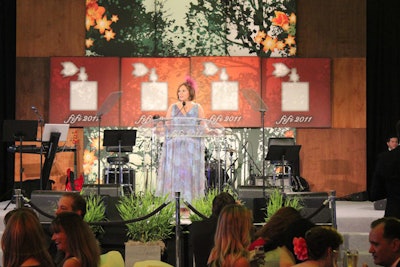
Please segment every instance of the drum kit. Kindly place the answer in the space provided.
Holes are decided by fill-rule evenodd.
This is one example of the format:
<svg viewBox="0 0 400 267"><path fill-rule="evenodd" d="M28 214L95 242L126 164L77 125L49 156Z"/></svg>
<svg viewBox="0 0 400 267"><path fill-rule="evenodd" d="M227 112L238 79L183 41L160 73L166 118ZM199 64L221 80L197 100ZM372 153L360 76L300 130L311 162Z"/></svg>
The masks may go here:
<svg viewBox="0 0 400 267"><path fill-rule="evenodd" d="M229 163L222 159L218 159L220 155L219 153L215 159L206 147L205 160L205 175L207 182L206 186L207 190L216 189L223 190L227 186L234 186L235 166L237 159L233 160L233 156L237 151L230 148L226 149L222 149L222 152L229 153ZM228 158L226 156L222 158Z"/></svg>

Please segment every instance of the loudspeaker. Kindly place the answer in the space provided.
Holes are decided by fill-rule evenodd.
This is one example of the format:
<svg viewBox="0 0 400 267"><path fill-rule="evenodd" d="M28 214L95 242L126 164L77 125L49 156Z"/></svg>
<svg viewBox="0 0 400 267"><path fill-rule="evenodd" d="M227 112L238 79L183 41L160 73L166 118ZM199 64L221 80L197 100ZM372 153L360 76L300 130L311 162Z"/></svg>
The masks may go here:
<svg viewBox="0 0 400 267"><path fill-rule="evenodd" d="M262 198L264 197L264 193L263 186L238 186L238 196L240 199L249 198ZM266 196L270 195L273 191L273 189L267 188L265 188L265 196Z"/></svg>
<svg viewBox="0 0 400 267"><path fill-rule="evenodd" d="M374 209L377 210L385 210L386 208L386 204L387 200L386 199L382 199L382 200L375 201L374 204Z"/></svg>
<svg viewBox="0 0 400 267"><path fill-rule="evenodd" d="M328 192L290 192L285 194L287 198L293 198L295 197L299 199L303 206L302 210L300 211L303 217L308 219L314 223L319 224L326 224L331 225L333 221L332 220L332 212L329 203L324 204L324 202L328 200Z"/></svg>
<svg viewBox="0 0 400 267"><path fill-rule="evenodd" d="M113 197L117 197L122 195L122 189L123 189L121 185L109 184L99 184L101 185L93 184L84 184L82 188L83 194L86 195L95 194L97 195L99 191L99 187L100 189L100 195L105 195Z"/></svg>
<svg viewBox="0 0 400 267"><path fill-rule="evenodd" d="M37 207L40 211L41 212L37 212L41 223L49 223L53 220L50 216L55 216L55 212L57 208L57 204L59 199L64 192L65 194L65 191L38 190L37 190L34 190L33 192L32 190L30 202L34 205L35 211ZM41 213L43 212L44 214Z"/></svg>

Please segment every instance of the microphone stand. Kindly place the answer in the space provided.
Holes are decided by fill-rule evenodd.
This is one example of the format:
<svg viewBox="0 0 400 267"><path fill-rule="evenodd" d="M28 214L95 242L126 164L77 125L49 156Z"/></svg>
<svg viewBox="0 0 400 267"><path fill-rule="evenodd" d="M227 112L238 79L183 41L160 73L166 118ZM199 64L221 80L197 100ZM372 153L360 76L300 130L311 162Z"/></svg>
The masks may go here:
<svg viewBox="0 0 400 267"><path fill-rule="evenodd" d="M42 170L43 166L43 156L44 152L43 145L43 137L42 139L43 131L44 121L42 115L40 114L35 106L32 106L32 110L34 111L38 118L38 122L40 131L40 139L38 139L36 140L40 142L40 172L39 174L40 188L43 188ZM47 189L47 184L46 187Z"/></svg>
<svg viewBox="0 0 400 267"><path fill-rule="evenodd" d="M40 143L40 175L39 173L40 181L40 188L43 188L42 182L43 182L42 176L43 160L43 155L44 151L43 146L43 137L42 139L43 131L43 126L44 122L42 118L39 118L39 123L40 135L40 139L38 140ZM46 187L47 189L47 184Z"/></svg>

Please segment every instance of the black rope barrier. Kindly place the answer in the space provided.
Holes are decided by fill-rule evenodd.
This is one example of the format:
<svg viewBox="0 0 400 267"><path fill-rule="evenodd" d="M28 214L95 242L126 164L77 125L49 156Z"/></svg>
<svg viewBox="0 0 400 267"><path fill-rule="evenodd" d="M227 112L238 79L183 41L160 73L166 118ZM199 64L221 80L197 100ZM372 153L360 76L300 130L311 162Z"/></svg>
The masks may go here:
<svg viewBox="0 0 400 267"><path fill-rule="evenodd" d="M152 216L153 216L159 212L164 208L170 204L170 202L167 202L162 204L157 208L153 211L148 214L141 217L136 218L128 220L110 221L90 222L88 222L88 224L98 226L103 226L108 225L112 226L119 225L123 225L140 221L144 220ZM35 210L44 216L48 218L53 219L56 217L54 216L49 214L42 210L34 204L28 199L27 198L23 198L24 202L29 205Z"/></svg>
<svg viewBox="0 0 400 267"><path fill-rule="evenodd" d="M208 217L204 215L194 208L191 204L186 201L184 201L184 204L197 215L203 219L208 219Z"/></svg>
<svg viewBox="0 0 400 267"><path fill-rule="evenodd" d="M42 215L46 217L51 219L55 219L55 216L53 215L51 215L42 210L38 207L32 202L28 199L24 197L23 196L23 201L27 204L28 204L35 210Z"/></svg>
<svg viewBox="0 0 400 267"><path fill-rule="evenodd" d="M313 213L306 217L307 220L308 218L308 220L312 218L322 211L329 203L330 201L329 197L328 199L324 200L324 201L318 209L313 212Z"/></svg>

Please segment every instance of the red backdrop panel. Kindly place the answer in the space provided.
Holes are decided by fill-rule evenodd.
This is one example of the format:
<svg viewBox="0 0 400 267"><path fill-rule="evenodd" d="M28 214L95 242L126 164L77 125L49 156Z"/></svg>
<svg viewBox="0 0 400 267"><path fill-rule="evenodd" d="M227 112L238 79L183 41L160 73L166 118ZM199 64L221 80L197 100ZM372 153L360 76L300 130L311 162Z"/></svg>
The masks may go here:
<svg viewBox="0 0 400 267"><path fill-rule="evenodd" d="M242 92L243 88L253 91L260 98L261 79L260 74L260 60L256 57L193 57L191 60L191 72L199 87L198 94L198 100L204 108L205 112L207 118L220 124L225 127L261 127L261 116L258 107L254 107L247 101ZM217 91L228 90L224 94ZM224 89L224 84L228 85Z"/></svg>
<svg viewBox="0 0 400 267"><path fill-rule="evenodd" d="M97 126L99 122L96 114L111 92L119 91L119 82L120 72L119 70L120 58L105 57L53 57L51 60L50 95L49 122L54 123L67 123L73 126ZM101 117L101 125L114 126L119 125L119 103L118 101Z"/></svg>
<svg viewBox="0 0 400 267"><path fill-rule="evenodd" d="M322 58L298 58L294 59L278 58L271 58L262 60L263 68L263 98L268 107L266 114L266 126L273 127L331 127L331 116L330 59Z"/></svg>
<svg viewBox="0 0 400 267"><path fill-rule="evenodd" d="M168 106L177 100L177 89L180 84L184 82L185 77L189 74L189 58L123 58L121 62L121 87L123 92L121 114L121 126L139 126L151 120L154 115L165 116Z"/></svg>

